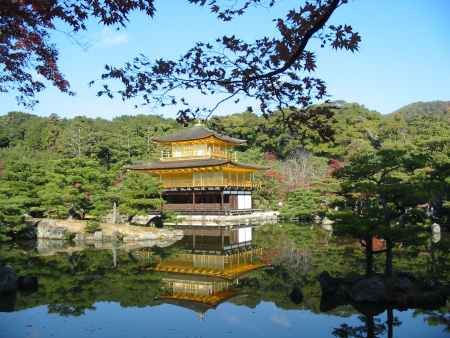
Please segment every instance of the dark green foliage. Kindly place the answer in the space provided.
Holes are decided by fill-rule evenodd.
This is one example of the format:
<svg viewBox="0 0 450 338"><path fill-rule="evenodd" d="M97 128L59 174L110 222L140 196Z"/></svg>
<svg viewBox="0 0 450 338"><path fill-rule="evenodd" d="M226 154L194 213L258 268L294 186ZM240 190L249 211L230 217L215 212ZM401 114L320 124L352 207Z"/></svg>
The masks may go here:
<svg viewBox="0 0 450 338"><path fill-rule="evenodd" d="M283 208L281 211L283 216L290 218L299 218L299 219L311 221L315 215L320 215L324 213L326 209L326 204L323 196L319 191L311 189L299 189L288 194L285 206Z"/></svg>
<svg viewBox="0 0 450 338"><path fill-rule="evenodd" d="M35 158L37 152L51 158L71 157L86 157L97 160L107 168L120 166L133 160L155 158L159 156L159 150L151 140L152 136L163 134L178 126L173 119L165 119L159 116L123 116L110 121L99 118L94 119L83 117L78 117L71 119L63 119L54 114L47 118L39 117L29 114L18 112L12 112L0 117L0 149L3 153L3 157L15 157L19 147L21 156L28 152Z"/></svg>
<svg viewBox="0 0 450 338"><path fill-rule="evenodd" d="M46 151L57 156L74 157L85 156L99 161L105 166L119 166L132 160L153 159L159 157L159 150L151 140L153 136L165 134L177 128L182 128L174 120L152 115L124 116L116 118L110 121L99 118L94 119L83 117L64 119L54 115L44 118L20 112L12 112L0 118L0 144L3 149L20 146L26 151ZM334 109L334 118L330 119L330 125L334 131L334 141L326 142L299 126L290 128L282 121L289 118L289 112L275 112L268 120L251 112L240 113L222 117L214 117L207 123L210 128L229 135L247 140L249 146L238 150L249 150L275 154L279 158L287 158L300 148L305 149L315 155L342 159L370 148L370 137L409 139L421 129L413 126L418 122L404 120L401 116L384 116L359 104L339 102L339 109ZM440 119L424 125L428 131L440 124L444 126L449 123Z"/></svg>
<svg viewBox="0 0 450 338"><path fill-rule="evenodd" d="M72 159L52 160L46 162L32 159L24 160L8 161L3 175L0 180L0 235L3 240L13 236L18 236L26 227L24 222L26 217L45 217L62 218L71 217L83 219L86 214L94 209L94 203L100 196L104 195L111 185L113 176L109 173L96 161L84 158L76 158Z"/></svg>
<svg viewBox="0 0 450 338"><path fill-rule="evenodd" d="M7 163L3 177L0 177L0 240L4 240L14 236L18 236L26 227L24 222L26 214L37 217L42 215L43 210L39 196L39 191L48 181L43 163L29 160L21 160Z"/></svg>
<svg viewBox="0 0 450 338"><path fill-rule="evenodd" d="M113 177L105 171L97 161L91 160L84 158L76 158L53 161L49 164L49 182L45 184L39 194L42 205L45 209L45 216L49 217L60 218L71 217L83 219L86 214L94 208L94 202L97 196L102 195L108 190L112 182Z"/></svg>
<svg viewBox="0 0 450 338"><path fill-rule="evenodd" d="M103 194L98 196L95 202L95 208L92 213L97 216L103 216L112 210L114 203L118 208L119 213L131 217L137 215L147 215L152 212L160 211L164 202L161 196L159 183L153 176L143 173L139 173L129 172L124 175L120 182Z"/></svg>
<svg viewBox="0 0 450 338"><path fill-rule="evenodd" d="M13 147L22 144L34 150L43 150L44 141L44 135L43 131L45 128L46 122L46 118L39 117L34 115L21 112L9 112L7 115L0 117L0 148Z"/></svg>
<svg viewBox="0 0 450 338"><path fill-rule="evenodd" d="M364 189L371 191L375 183L367 179L375 172L382 173L384 165L400 166L384 185L388 187L384 193L394 200L403 199L401 208L411 207L416 203L432 206L433 215L426 220L446 226L450 221L449 143L450 130L448 121L438 117L430 119L430 114L406 118L404 114L382 115L355 103L338 102L329 123L334 130L334 140L325 142L302 126L288 127L282 121L289 118L289 112L275 112L268 120L249 111L222 117L215 117L208 121L208 127L229 135L248 140L248 145L238 149L238 161L266 165L270 170L257 173L258 188L254 194L255 207L260 208L277 208L280 201L284 202L283 212L291 217L311 218L315 214L321 215L328 211L330 202L336 195L338 182L329 182L330 174L342 165L351 164L340 179L347 182L341 195L349 201L345 209L354 224L359 224L348 206L354 204L357 192L361 196ZM160 208L161 201L155 183L146 175L130 178L121 184L123 166L134 161L147 161L159 158L160 148L151 140L153 136L166 134L180 127L173 119L143 115L118 117L111 121L81 117L67 119L52 115L46 118L19 112L13 112L0 117L0 157L5 165L4 176L0 180L0 193L3 201L0 206L2 233L17 234L23 230L23 218L26 213L31 216L66 217L84 218L87 214L98 217L110 211L114 203L124 212L136 215ZM348 190L354 180L356 185L352 189L357 191L352 196ZM425 209L418 210L420 220ZM377 207L372 211L375 215L381 210ZM149 182L139 182L140 178Z"/></svg>
<svg viewBox="0 0 450 338"><path fill-rule="evenodd" d="M157 211L161 210L163 201L161 197L159 184L155 178L146 174L132 173L128 173L121 185L117 190L117 194L119 202L119 209L121 213L132 216L137 215L146 215L152 211Z"/></svg>
<svg viewBox="0 0 450 338"><path fill-rule="evenodd" d="M439 176L432 172L440 166L430 161L433 157L430 151L413 146L397 145L382 145L381 147L354 157L347 166L337 172L337 177L342 180L342 188L340 192L344 202L339 205L340 209L332 214L336 222L336 231L341 234L350 235L364 241L369 264L367 270L367 274L372 273L372 248L370 244L373 237L384 238L386 245L386 273L391 275L393 266L393 252L395 243L411 244L423 240L423 227L430 225L432 221L445 221L441 214L436 213L436 208L430 213L435 202L436 196L440 196L440 206L444 197L448 199L448 193L444 179L437 185L429 184L433 180L439 181ZM442 154L440 163L447 163L448 151L446 155Z"/></svg>
<svg viewBox="0 0 450 338"><path fill-rule="evenodd" d="M362 223L355 219L363 220L370 227L379 228L381 232L386 231L396 224L406 225L410 222L414 224L425 217L425 213L420 210L415 210L416 206L426 202L426 198L421 192L421 188L414 178L414 171L420 168L421 162L419 158L412 161L410 155L412 150L400 147L383 147L383 148L365 153L355 157L346 167L337 172L337 177L342 180L342 188L341 193L345 198L345 210L349 209L349 215L353 220L350 224ZM342 218L346 211L340 211Z"/></svg>

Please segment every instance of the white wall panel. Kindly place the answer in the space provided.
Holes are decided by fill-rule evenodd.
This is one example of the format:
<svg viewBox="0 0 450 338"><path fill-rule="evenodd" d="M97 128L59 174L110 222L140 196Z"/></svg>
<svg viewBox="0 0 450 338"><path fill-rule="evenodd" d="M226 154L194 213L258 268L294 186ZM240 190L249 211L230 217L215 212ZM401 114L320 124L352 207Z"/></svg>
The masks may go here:
<svg viewBox="0 0 450 338"><path fill-rule="evenodd" d="M239 243L251 241L252 239L252 228L250 227L246 227L244 228L239 228L238 231L238 241Z"/></svg>
<svg viewBox="0 0 450 338"><path fill-rule="evenodd" d="M237 195L238 207L238 209L243 209L247 208L245 206L245 195Z"/></svg>
<svg viewBox="0 0 450 338"><path fill-rule="evenodd" d="M252 208L252 204L251 195L245 195L245 201L244 206L245 204L245 209L250 209Z"/></svg>

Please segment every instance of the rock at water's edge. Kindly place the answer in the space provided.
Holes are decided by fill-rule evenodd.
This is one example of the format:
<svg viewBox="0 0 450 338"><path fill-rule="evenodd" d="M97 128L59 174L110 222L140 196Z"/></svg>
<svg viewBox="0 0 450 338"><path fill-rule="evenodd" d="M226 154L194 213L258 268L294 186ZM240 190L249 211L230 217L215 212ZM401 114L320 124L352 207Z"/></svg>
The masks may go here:
<svg viewBox="0 0 450 338"><path fill-rule="evenodd" d="M54 239L63 240L67 239L69 233L66 228L58 226L57 227L56 221L52 220L43 220L38 223L37 230L37 238L46 239Z"/></svg>
<svg viewBox="0 0 450 338"><path fill-rule="evenodd" d="M2 293L13 292L17 290L17 276L15 272L12 268L11 266L7 265L5 266L0 268L0 293Z"/></svg>
<svg viewBox="0 0 450 338"><path fill-rule="evenodd" d="M150 224L154 218L159 217L156 215L136 215L131 218L130 223L134 225L139 225L146 226Z"/></svg>
<svg viewBox="0 0 450 338"><path fill-rule="evenodd" d="M323 293L329 294L336 293L336 290L337 292L339 286L339 282L334 278L330 276L330 275L326 270L319 275L319 280L321 288Z"/></svg>
<svg viewBox="0 0 450 338"><path fill-rule="evenodd" d="M300 288L301 287L295 286L294 287L289 295L289 297L293 303L298 304L299 304L302 302L303 298L303 294Z"/></svg>
<svg viewBox="0 0 450 338"><path fill-rule="evenodd" d="M372 276L374 277L365 278L355 282L351 289L350 296L353 301L359 303L382 303L388 300L385 282L381 276Z"/></svg>
<svg viewBox="0 0 450 338"><path fill-rule="evenodd" d="M332 277L326 272L322 272L319 277L322 293L320 309L324 311L329 311L341 305L350 304L357 308L360 312L368 314L380 313L389 307L401 309L412 308L436 308L445 305L447 300L450 295L450 290L449 286L438 283L428 284L415 278L413 274L402 272L398 272L390 276L378 275L359 277L349 279L337 278Z"/></svg>
<svg viewBox="0 0 450 338"><path fill-rule="evenodd" d="M38 286L38 281L37 277L31 276L26 276L24 277L22 276L18 278L18 286L20 290L27 291L33 291L37 290Z"/></svg>
<svg viewBox="0 0 450 338"><path fill-rule="evenodd" d="M93 236L93 240L96 241L100 242L103 241L103 232L101 231L97 231L95 232L94 232Z"/></svg>

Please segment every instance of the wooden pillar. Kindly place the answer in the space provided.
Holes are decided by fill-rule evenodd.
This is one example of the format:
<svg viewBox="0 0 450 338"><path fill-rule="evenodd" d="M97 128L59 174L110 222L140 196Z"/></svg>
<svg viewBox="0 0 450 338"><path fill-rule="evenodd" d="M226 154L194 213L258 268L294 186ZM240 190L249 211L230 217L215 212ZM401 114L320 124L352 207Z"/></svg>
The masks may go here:
<svg viewBox="0 0 450 338"><path fill-rule="evenodd" d="M194 211L195 209L195 192L193 189L192 194L192 205Z"/></svg>
<svg viewBox="0 0 450 338"><path fill-rule="evenodd" d="M222 189L221 191L221 210L225 209L224 208L224 193Z"/></svg>

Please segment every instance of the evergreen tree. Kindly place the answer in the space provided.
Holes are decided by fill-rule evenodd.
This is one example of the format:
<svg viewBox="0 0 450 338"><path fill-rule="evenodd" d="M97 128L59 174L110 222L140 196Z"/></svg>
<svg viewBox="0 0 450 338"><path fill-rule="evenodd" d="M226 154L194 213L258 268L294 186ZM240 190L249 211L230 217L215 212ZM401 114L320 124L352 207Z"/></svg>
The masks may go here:
<svg viewBox="0 0 450 338"><path fill-rule="evenodd" d="M128 173L121 184L117 189L115 194L111 195L114 198L118 197L119 211L123 214L131 216L140 215L146 215L152 211L160 211L162 207L163 203L160 192L160 186L155 178L148 174Z"/></svg>
<svg viewBox="0 0 450 338"><path fill-rule="evenodd" d="M45 168L42 163L30 160L22 160L8 163L5 169L4 175L0 179L0 240L10 239L12 237L18 236L26 227L24 222L26 214L37 217L43 215L43 208L40 200L38 196L40 190L48 181Z"/></svg>
<svg viewBox="0 0 450 338"><path fill-rule="evenodd" d="M39 193L46 216L60 218L71 217L83 219L87 213L94 209L94 201L98 195L104 194L108 189L112 182L112 175L105 171L101 165L96 161L83 158L76 158L53 161L50 165L49 181Z"/></svg>
<svg viewBox="0 0 450 338"><path fill-rule="evenodd" d="M337 172L337 176L342 180L342 189L340 193L344 198L344 203L340 203L340 210L332 214L336 221L336 229L338 233L349 234L364 241L368 260L368 274L372 269L372 250L371 243L374 236L386 239L386 274L392 274L392 268L393 248L396 241L416 240L420 224L426 221L426 212L418 206L426 201L426 197L422 192L414 174L417 169L423 166L423 158L419 155L415 156L413 149L399 146L384 146L378 149L354 157L348 165Z"/></svg>

